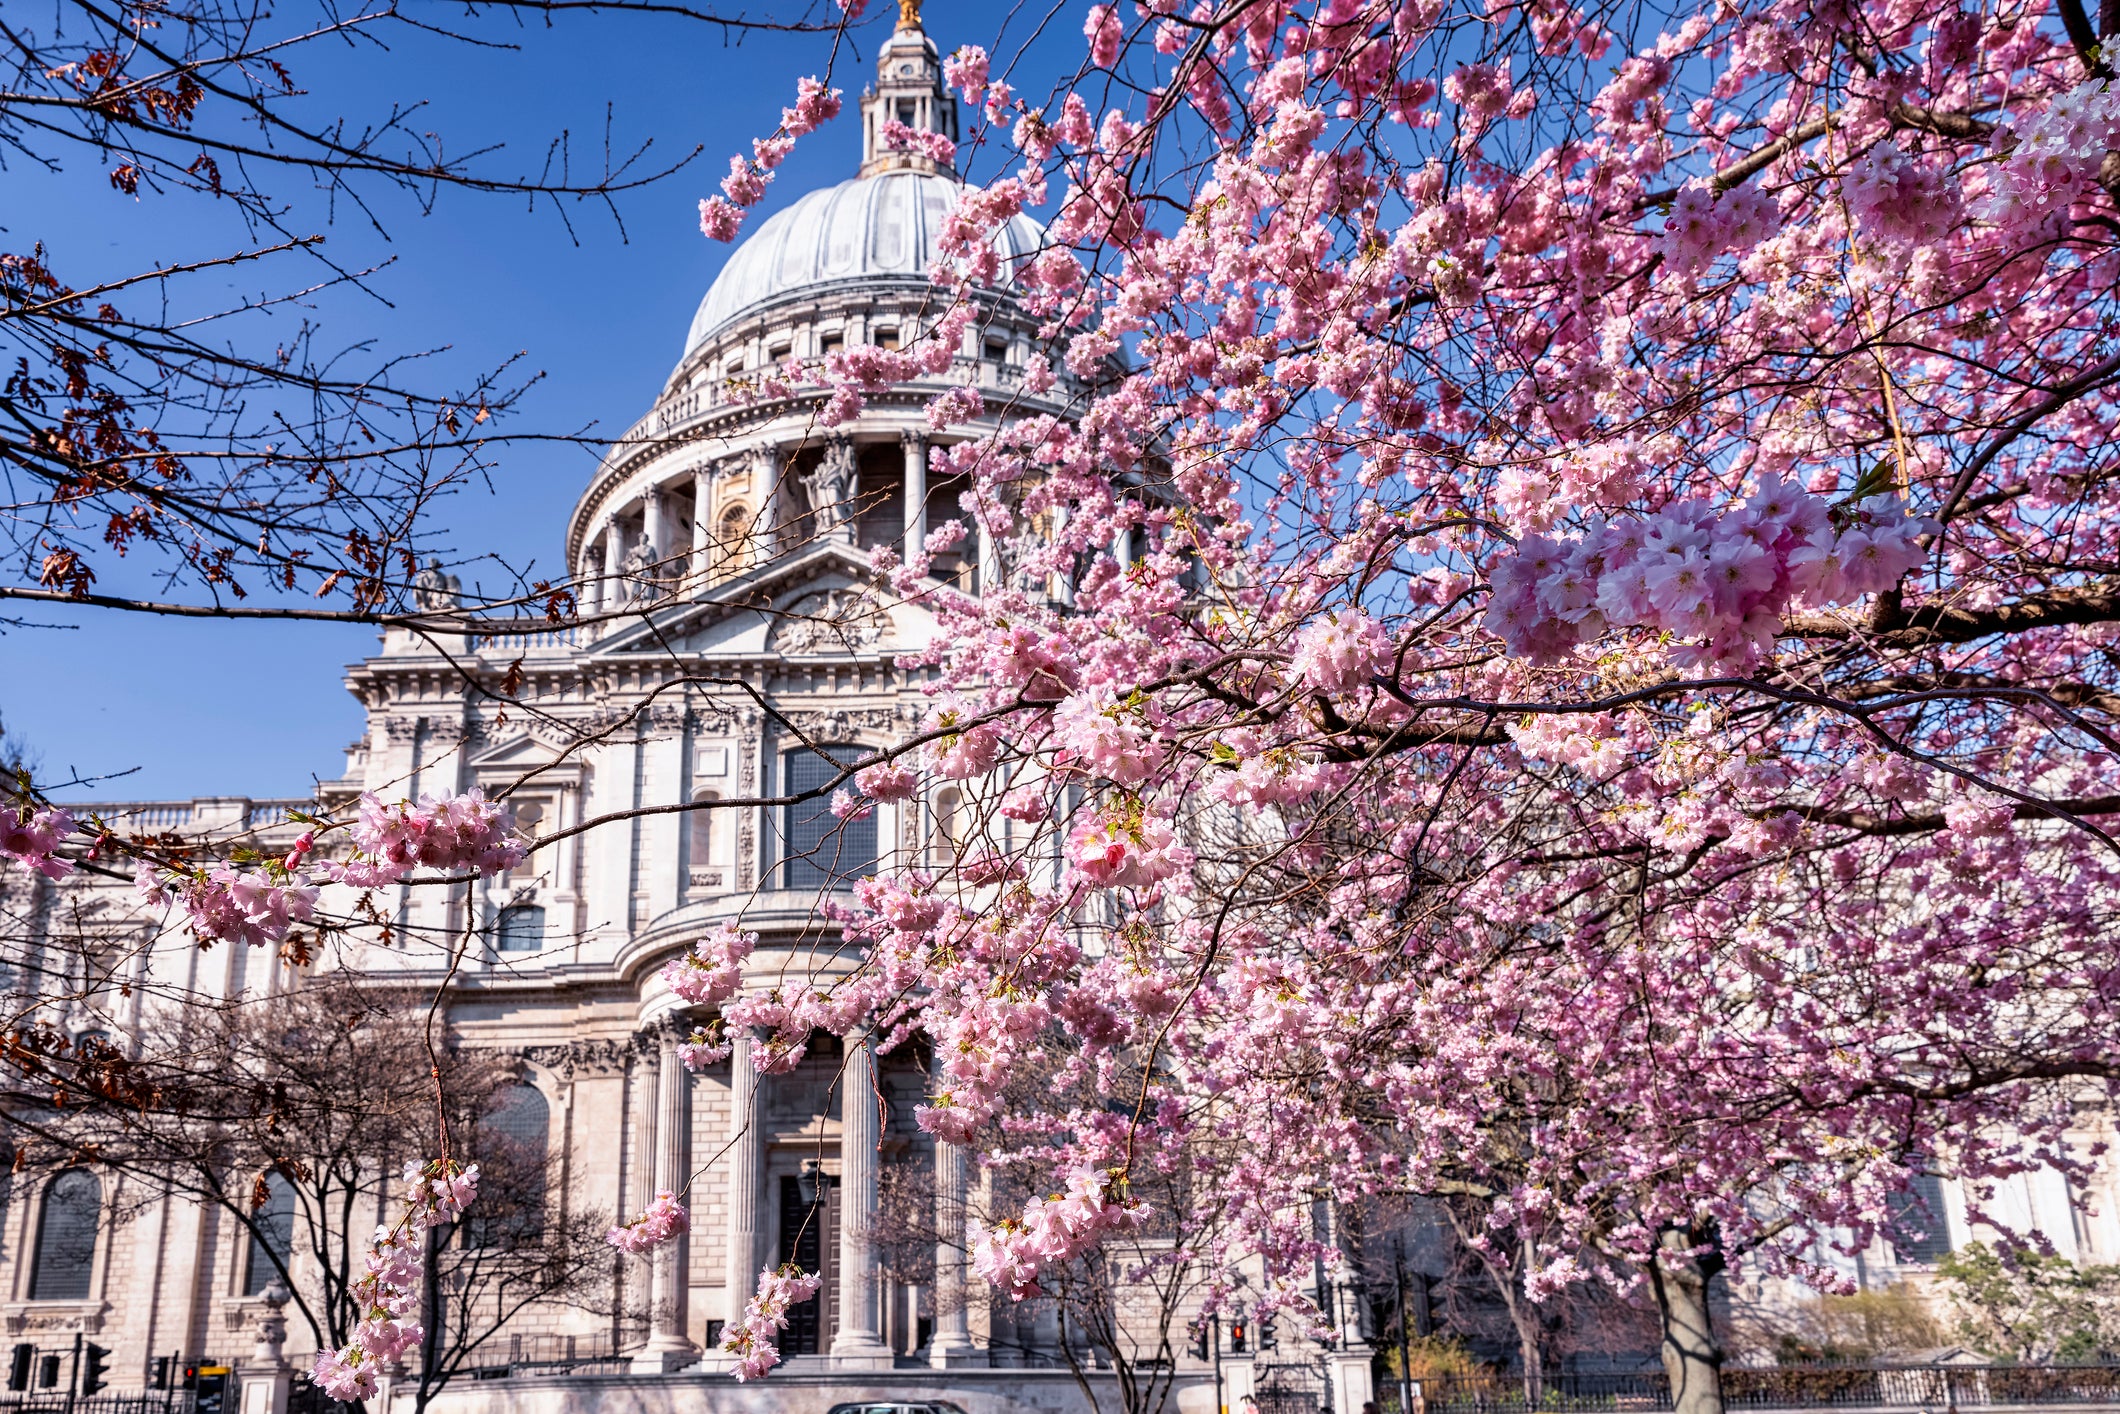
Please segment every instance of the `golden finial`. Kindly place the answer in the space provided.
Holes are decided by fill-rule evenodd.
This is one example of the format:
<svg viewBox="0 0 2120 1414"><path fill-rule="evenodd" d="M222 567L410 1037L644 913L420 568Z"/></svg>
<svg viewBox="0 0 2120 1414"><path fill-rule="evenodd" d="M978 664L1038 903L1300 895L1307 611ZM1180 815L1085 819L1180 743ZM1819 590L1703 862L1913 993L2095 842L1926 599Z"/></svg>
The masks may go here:
<svg viewBox="0 0 2120 1414"><path fill-rule="evenodd" d="M898 30L921 30L920 9L920 0L899 0L899 11Z"/></svg>

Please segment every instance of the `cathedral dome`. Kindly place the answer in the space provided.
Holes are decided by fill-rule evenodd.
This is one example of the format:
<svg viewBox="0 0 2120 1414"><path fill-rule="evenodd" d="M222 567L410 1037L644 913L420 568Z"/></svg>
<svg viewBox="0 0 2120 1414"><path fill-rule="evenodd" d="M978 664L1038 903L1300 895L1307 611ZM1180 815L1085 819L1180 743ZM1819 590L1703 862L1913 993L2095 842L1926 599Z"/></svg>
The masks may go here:
<svg viewBox="0 0 2120 1414"><path fill-rule="evenodd" d="M938 251L942 225L963 188L952 176L903 168L857 177L807 194L768 219L735 248L698 307L686 342L688 353L744 314L788 300L814 297L842 284L872 287L895 276L923 284ZM1017 215L998 234L997 247L1007 264L1036 252L1042 241L1041 227L1029 217Z"/></svg>

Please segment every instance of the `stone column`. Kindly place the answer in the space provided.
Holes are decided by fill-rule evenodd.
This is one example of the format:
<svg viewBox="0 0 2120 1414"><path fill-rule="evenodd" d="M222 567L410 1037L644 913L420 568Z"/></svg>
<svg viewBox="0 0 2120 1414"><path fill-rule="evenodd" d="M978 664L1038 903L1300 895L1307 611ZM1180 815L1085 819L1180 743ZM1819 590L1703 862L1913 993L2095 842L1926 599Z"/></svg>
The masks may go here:
<svg viewBox="0 0 2120 1414"><path fill-rule="evenodd" d="M965 1255L967 1154L961 1147L937 1140L934 1147L936 1223L941 1236L936 1248L935 1301L935 1327L928 1351L929 1364L937 1369L985 1363L984 1352L975 1347L970 1336Z"/></svg>
<svg viewBox="0 0 2120 1414"><path fill-rule="evenodd" d="M736 1028L732 1042L730 1091L731 1123L728 1177L728 1219L725 1268L729 1304L727 1318L732 1327L740 1318L745 1304L755 1292L759 1272L760 1178L763 1145L758 1122L758 1077L752 1060L751 1040L746 1029Z"/></svg>
<svg viewBox="0 0 2120 1414"><path fill-rule="evenodd" d="M603 579L599 586L598 599L600 611L608 613L620 607L625 599L620 583L623 560L623 534L615 514L607 524L605 529Z"/></svg>
<svg viewBox="0 0 2120 1414"><path fill-rule="evenodd" d="M758 507L754 517L755 561L762 564L773 558L781 547L781 523L785 515L786 499L781 483L783 467L778 449L770 444L752 449L752 477L757 491Z"/></svg>
<svg viewBox="0 0 2120 1414"><path fill-rule="evenodd" d="M650 1280L651 1329L648 1341L633 1361L633 1369L666 1372L693 1363L699 1352L686 1335L688 1280L688 1242L683 1236L652 1253ZM653 1190L676 1192L684 1188L689 1168L689 1074L677 1055L681 1030L675 1018L667 1018L659 1028Z"/></svg>
<svg viewBox="0 0 2120 1414"><path fill-rule="evenodd" d="M663 496L659 488L651 487L645 491L642 499L644 524L643 539L649 547L653 563L659 566L667 554L663 516Z"/></svg>
<svg viewBox="0 0 2120 1414"><path fill-rule="evenodd" d="M839 1330L829 1349L834 1365L845 1368L890 1369L894 1352L881 1340L877 1274L873 1251L873 1232L878 1206L877 1166L880 1131L874 1061L868 1035L850 1038L842 1080L841 1198L838 1309Z"/></svg>
<svg viewBox="0 0 2120 1414"><path fill-rule="evenodd" d="M904 518L903 556L908 562L921 553L926 535L925 498L926 494L927 444L924 435L916 431L908 430L900 434L904 455L903 490Z"/></svg>
<svg viewBox="0 0 2120 1414"><path fill-rule="evenodd" d="M694 502L690 572L695 578L695 590L703 586L717 552L712 543L712 527L710 518L711 490L713 471L711 465L702 465L693 472Z"/></svg>

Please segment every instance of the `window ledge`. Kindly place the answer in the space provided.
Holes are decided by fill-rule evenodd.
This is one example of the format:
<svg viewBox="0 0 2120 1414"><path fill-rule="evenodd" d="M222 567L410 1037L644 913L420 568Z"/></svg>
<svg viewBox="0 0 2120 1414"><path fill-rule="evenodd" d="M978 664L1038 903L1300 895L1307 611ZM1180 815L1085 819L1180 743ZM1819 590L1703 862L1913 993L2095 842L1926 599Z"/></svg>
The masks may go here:
<svg viewBox="0 0 2120 1414"><path fill-rule="evenodd" d="M11 1335L42 1331L81 1331L88 1334L100 1333L110 1309L108 1301L59 1299L7 1303L0 1311L0 1322Z"/></svg>

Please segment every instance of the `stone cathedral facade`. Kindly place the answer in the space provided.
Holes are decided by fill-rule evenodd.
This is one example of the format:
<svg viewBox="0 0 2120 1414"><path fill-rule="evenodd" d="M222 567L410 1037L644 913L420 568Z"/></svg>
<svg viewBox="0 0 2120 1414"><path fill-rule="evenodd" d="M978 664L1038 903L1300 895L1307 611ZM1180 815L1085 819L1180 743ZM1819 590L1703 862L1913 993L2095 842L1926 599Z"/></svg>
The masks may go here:
<svg viewBox="0 0 2120 1414"><path fill-rule="evenodd" d="M919 596L892 598L869 569L872 549L922 547L932 523L959 517L959 484L931 472L926 404L949 384L975 384L991 412L954 435L978 435L1001 418L1063 413L1081 388L1066 379L1043 397L1022 386L1037 327L1002 291L987 291L947 374L870 397L858 418L824 428L819 395L768 396L762 374L842 348L909 346L944 313L926 273L959 185L931 159L885 147L885 120L957 136L937 50L908 3L860 106L865 151L856 177L796 199L737 246L697 310L677 364L647 415L607 453L567 519L564 552L588 590L581 627L492 621L474 635L429 639L396 629L346 679L368 722L320 804L342 815L358 796L504 788L520 832L551 841L510 874L468 885L395 889L384 914L398 940L350 958L362 975L438 988L449 940L477 940L444 992L456 1038L519 1063L510 1132L547 1146L557 1204L632 1216L660 1189L689 1187L690 1236L628 1265L621 1315L532 1308L493 1356L605 1353L604 1374L461 1382L443 1395L451 1408L561 1414L611 1399L640 1414L704 1407L823 1414L838 1401L946 1401L971 1414L1088 1410L1085 1388L1060 1360L1053 1321L989 1299L952 1245L886 1273L871 1242L892 1167L920 1172L943 1224L979 1195L964 1154L932 1142L912 1120L925 1080L916 1055L821 1043L790 1074L757 1075L745 1051L694 1075L676 1055L693 1021L657 977L662 964L731 919L761 934L748 979L755 987L830 975L847 964L819 905L878 864L957 848L970 827L952 787L839 826L822 807L741 804L818 786L848 754L902 740L924 715L923 676L897 664L934 631ZM199 1205L82 1168L7 1188L0 1211L0 1321L8 1341L61 1350L77 1333L111 1347L113 1387L139 1389L162 1353L243 1359L272 1312L247 1232ZM269 997L298 981L269 950L196 950L169 920L143 914L122 882L82 872L57 885L0 874L8 913L101 937L108 953L197 995ZM793 1259L826 1279L786 1334L787 1366L761 1385L734 1386L713 1351L764 1267ZM286 851L304 798L93 804L116 827ZM2089 1261L2120 1257L2120 1175L2095 1194L2072 1193L2056 1173L2028 1174L2005 1200L2018 1225ZM69 973L87 952L31 951L7 987L83 998L52 1023L121 1039L151 989ZM1921 1251L1878 1245L1870 1275L1898 1281L1973 1234L1957 1186L1934 1186L1940 1230ZM1368 1395L1369 1350L1353 1337L1320 1370L1316 1402L1353 1414ZM935 579L975 591L1002 572L1008 549L979 534L935 558ZM1207 1367L1181 1353L1179 1410L1212 1409ZM1042 232L1020 216L999 237L1008 260L1037 250ZM1224 1361L1223 1403L1234 1409L1253 1378L1249 1358ZM456 586L437 566L419 579L424 607L450 606ZM570 835L586 819L638 811L630 819ZM2102 1113L2085 1140L2115 1141ZM717 799L723 809L652 812Z"/></svg>
<svg viewBox="0 0 2120 1414"><path fill-rule="evenodd" d="M321 803L341 813L366 789L390 798L505 786L518 830L535 839L609 813L711 799L750 800L817 785L846 754L900 740L924 714L923 675L895 665L933 630L919 599L891 599L868 566L875 546L921 547L931 522L958 517L961 485L930 473L926 404L947 385L973 383L994 413L955 432L975 436L1005 417L1061 412L1077 384L1034 397L1019 385L1037 327L1002 291L987 291L947 374L871 397L860 417L823 428L819 395L761 396L762 372L852 346L909 347L946 308L926 276L958 179L929 158L885 148L886 118L955 137L958 114L913 4L879 55L876 86L860 100L865 153L856 177L798 198L739 244L698 308L680 359L649 413L606 454L566 521L566 556L588 586L581 628L508 621L437 642L395 629L347 677L368 724ZM351 960L363 975L440 986L448 939L479 939L445 995L458 1040L521 1059L510 1128L550 1145L559 1202L631 1216L660 1189L690 1187L690 1236L630 1266L628 1313L614 1320L561 1309L525 1312L514 1348L612 1351L627 1358L631 1383L715 1377L720 1326L740 1312L762 1266L797 1259L826 1280L789 1329L775 1398L948 1397L972 1410L1072 1406L1076 1381L1050 1359L1052 1332L966 1292L963 1255L943 1248L927 1281L882 1276L869 1245L882 1168L926 1169L940 1205L966 1200L966 1157L928 1139L912 1120L924 1078L916 1058L824 1042L793 1073L758 1076L746 1051L694 1075L676 1057L693 1021L657 977L662 964L731 918L760 933L752 983L832 975L843 945L819 904L884 861L953 846L958 801L947 792L840 826L817 804L639 815L538 848L519 870L470 886L394 889L392 929L425 946L370 946ZM55 1345L77 1330L113 1348L113 1385L139 1388L161 1352L243 1356L268 1310L246 1232L181 1199L115 1191L99 1174L69 1190L18 1194L0 1219L0 1316L13 1340ZM84 874L40 889L43 916L79 920L206 996L269 995L296 980L268 950L195 950L171 921L144 916L117 882ZM112 825L285 850L306 799L93 804ZM935 575L974 591L998 572L1002 550L978 535L936 560ZM136 1003L108 993L61 1024L119 1033ZM452 606L456 584L436 565L418 580L423 607ZM529 1399L513 1380L453 1388L448 1400ZM1020 217L1000 237L1008 260L1036 249L1040 228ZM95 1233L68 1258L49 1233ZM512 665L521 685L511 698L495 690Z"/></svg>

